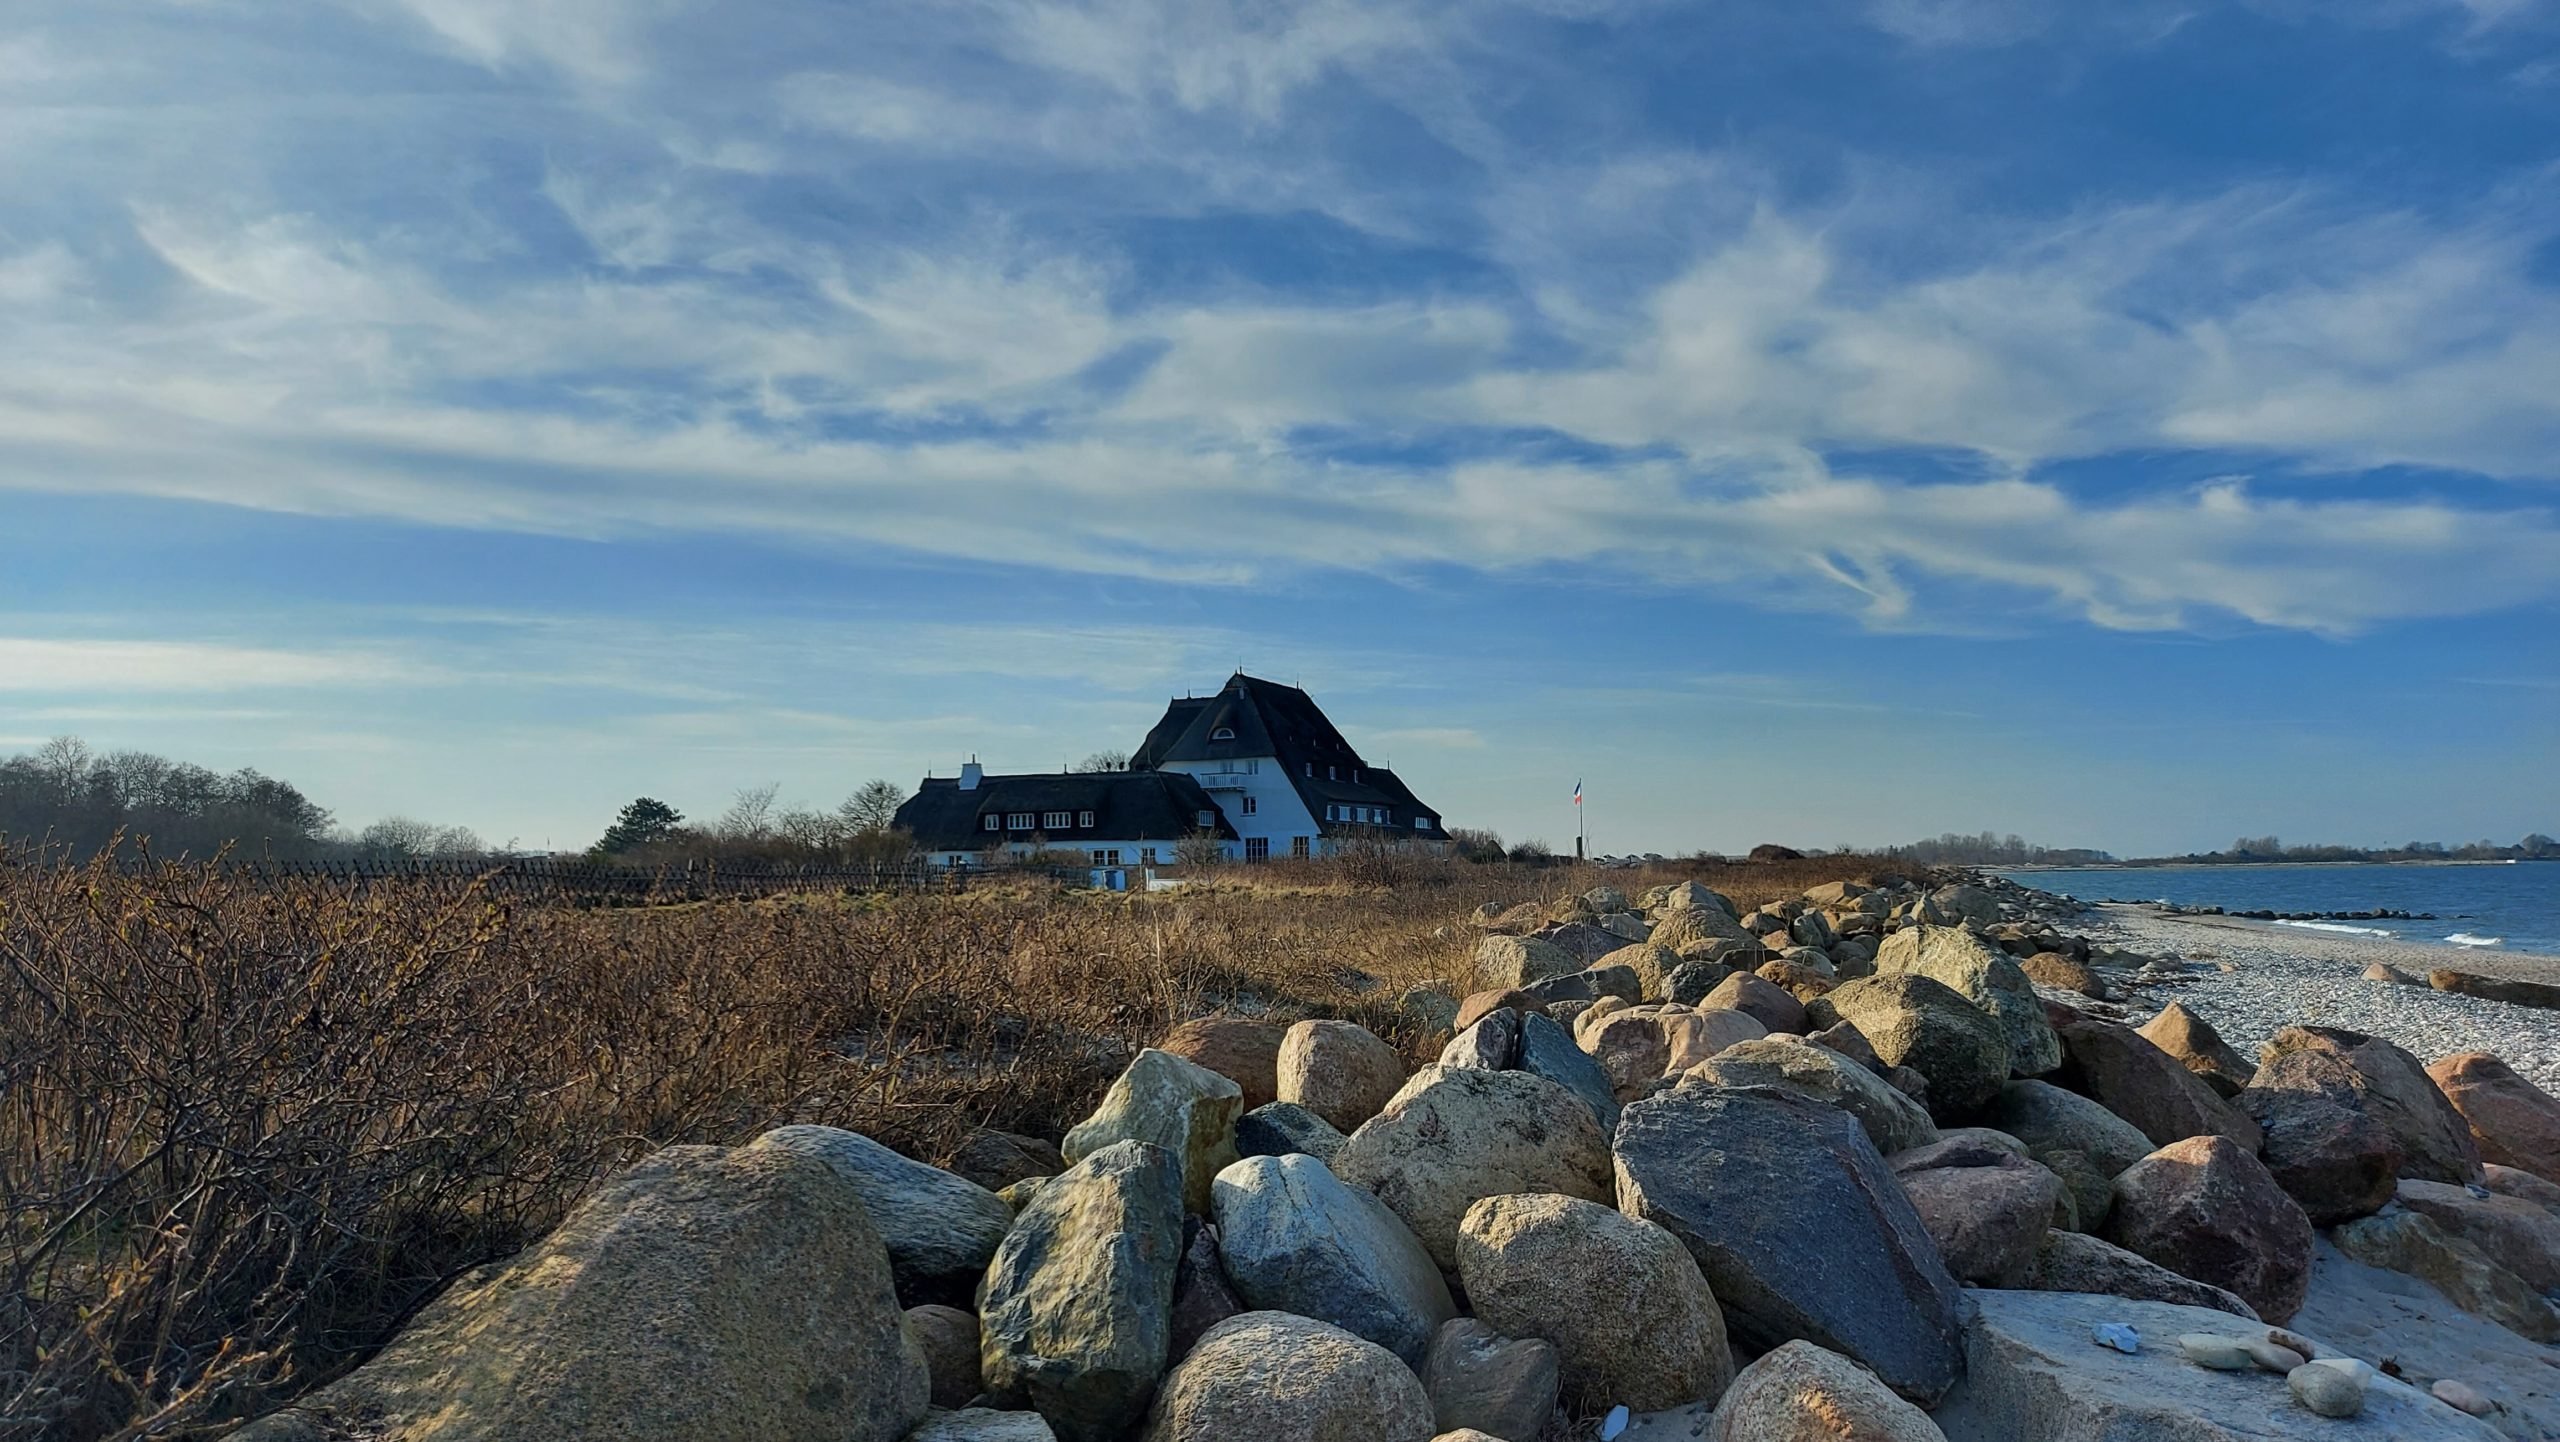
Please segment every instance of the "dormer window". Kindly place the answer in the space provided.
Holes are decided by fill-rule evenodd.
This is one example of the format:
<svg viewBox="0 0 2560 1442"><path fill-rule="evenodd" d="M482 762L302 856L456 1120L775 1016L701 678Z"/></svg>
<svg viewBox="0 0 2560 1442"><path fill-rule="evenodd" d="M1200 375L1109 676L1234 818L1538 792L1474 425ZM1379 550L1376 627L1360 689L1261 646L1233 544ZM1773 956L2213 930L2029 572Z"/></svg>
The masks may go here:
<svg viewBox="0 0 2560 1442"><path fill-rule="evenodd" d="M1212 810L1202 810L1197 813L1197 824L1204 829L1214 827L1217 819L1217 813Z"/></svg>
<svg viewBox="0 0 2560 1442"><path fill-rule="evenodd" d="M1236 732L1230 727L1217 727L1211 734L1211 741L1234 741Z"/></svg>
<svg viewBox="0 0 2560 1442"><path fill-rule="evenodd" d="M1336 766L1328 766L1328 780L1339 780L1339 768Z"/></svg>
<svg viewBox="0 0 2560 1442"><path fill-rule="evenodd" d="M1042 825L1044 829L1053 831L1067 829L1071 819L1070 813L1063 811L1051 811L1043 813Z"/></svg>
<svg viewBox="0 0 2560 1442"><path fill-rule="evenodd" d="M1304 773L1307 779L1312 779L1313 773L1313 763L1311 761L1303 763Z"/></svg>
<svg viewBox="0 0 2560 1442"><path fill-rule="evenodd" d="M983 830L990 832L996 832L1002 830L1003 818L997 813L988 813L983 818Z"/></svg>
<svg viewBox="0 0 2560 1442"><path fill-rule="evenodd" d="M1089 810L1079 812L1077 824L1080 829L1092 829L1095 825L1095 813Z"/></svg>

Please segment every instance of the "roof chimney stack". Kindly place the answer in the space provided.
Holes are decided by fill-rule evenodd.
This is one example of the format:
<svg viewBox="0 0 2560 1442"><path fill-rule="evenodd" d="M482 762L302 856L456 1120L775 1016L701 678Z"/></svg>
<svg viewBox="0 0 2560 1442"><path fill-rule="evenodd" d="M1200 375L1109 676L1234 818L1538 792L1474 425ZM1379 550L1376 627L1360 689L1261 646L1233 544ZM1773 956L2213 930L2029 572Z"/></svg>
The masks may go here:
<svg viewBox="0 0 2560 1442"><path fill-rule="evenodd" d="M958 785L960 790L971 791L978 789L983 778L983 769L974 757L960 768Z"/></svg>

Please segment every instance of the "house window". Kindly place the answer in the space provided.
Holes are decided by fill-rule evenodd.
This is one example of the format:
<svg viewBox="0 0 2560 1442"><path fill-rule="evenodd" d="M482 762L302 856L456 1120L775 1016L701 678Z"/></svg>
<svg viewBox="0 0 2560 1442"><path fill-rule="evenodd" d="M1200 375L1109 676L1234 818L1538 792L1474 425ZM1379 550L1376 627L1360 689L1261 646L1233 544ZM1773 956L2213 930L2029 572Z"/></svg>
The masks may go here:
<svg viewBox="0 0 2560 1442"><path fill-rule="evenodd" d="M1034 813L1008 813L1006 820L1007 829L1013 831L1028 831L1034 829L1035 819Z"/></svg>
<svg viewBox="0 0 2560 1442"><path fill-rule="evenodd" d="M1158 848L1154 846L1147 846L1141 849L1141 856L1142 864L1149 865L1159 864L1159 855Z"/></svg>
<svg viewBox="0 0 2560 1442"><path fill-rule="evenodd" d="M1311 853L1311 838L1302 835L1291 838L1291 856L1296 859L1307 859Z"/></svg>
<svg viewBox="0 0 2560 1442"><path fill-rule="evenodd" d="M983 819L983 829L990 832L1001 831L1003 824L1003 819L999 814L989 813Z"/></svg>
<svg viewBox="0 0 2560 1442"><path fill-rule="evenodd" d="M1092 829L1095 825L1095 813L1089 810L1079 812L1077 826L1081 829Z"/></svg>
<svg viewBox="0 0 2560 1442"><path fill-rule="evenodd" d="M1258 861L1267 860L1269 855L1269 842L1267 838L1248 838L1245 843L1245 860L1250 861Z"/></svg>
<svg viewBox="0 0 2560 1442"><path fill-rule="evenodd" d="M1228 727L1220 727L1213 730L1210 739L1214 741L1231 741L1235 739L1235 733L1233 729Z"/></svg>
<svg viewBox="0 0 2560 1442"><path fill-rule="evenodd" d="M1312 779L1313 773L1313 763L1311 761L1303 763L1307 779Z"/></svg>
<svg viewBox="0 0 2560 1442"><path fill-rule="evenodd" d="M1418 831L1427 831L1430 826L1430 817L1422 815L1416 815L1413 820L1414 829Z"/></svg>
<svg viewBox="0 0 2560 1442"><path fill-rule="evenodd" d="M968 869L971 861L966 853L953 853L946 858L945 864L947 869L954 870Z"/></svg>
<svg viewBox="0 0 2560 1442"><path fill-rule="evenodd" d="M1336 766L1328 766L1328 780L1339 780L1339 768Z"/></svg>
<svg viewBox="0 0 2560 1442"><path fill-rule="evenodd" d="M1071 813L1063 811L1052 811L1043 813L1042 827L1048 830L1063 830L1069 827L1071 819Z"/></svg>
<svg viewBox="0 0 2560 1442"><path fill-rule="evenodd" d="M1116 867L1121 865L1121 851L1117 849L1096 849L1091 852L1093 865L1100 867Z"/></svg>
<svg viewBox="0 0 2560 1442"><path fill-rule="evenodd" d="M1213 810L1202 810L1197 813L1197 824L1202 828L1212 828L1216 825L1217 813Z"/></svg>
<svg viewBox="0 0 2560 1442"><path fill-rule="evenodd" d="M1327 805L1325 809L1324 818L1328 822L1336 820L1338 808L1332 805Z"/></svg>
<svg viewBox="0 0 2560 1442"><path fill-rule="evenodd" d="M1258 807L1258 799L1252 795L1247 795L1242 798L1242 814L1251 815L1256 814Z"/></svg>

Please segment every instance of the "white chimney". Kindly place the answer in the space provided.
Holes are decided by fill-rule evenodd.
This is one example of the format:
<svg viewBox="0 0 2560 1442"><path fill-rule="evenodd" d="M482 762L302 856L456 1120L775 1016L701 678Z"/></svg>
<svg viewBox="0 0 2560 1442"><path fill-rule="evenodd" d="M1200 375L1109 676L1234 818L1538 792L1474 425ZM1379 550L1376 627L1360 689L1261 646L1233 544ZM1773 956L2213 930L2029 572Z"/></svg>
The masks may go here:
<svg viewBox="0 0 2560 1442"><path fill-rule="evenodd" d="M981 766L974 758L960 767L959 780L959 789L966 791L973 791L978 788L983 778L983 771Z"/></svg>

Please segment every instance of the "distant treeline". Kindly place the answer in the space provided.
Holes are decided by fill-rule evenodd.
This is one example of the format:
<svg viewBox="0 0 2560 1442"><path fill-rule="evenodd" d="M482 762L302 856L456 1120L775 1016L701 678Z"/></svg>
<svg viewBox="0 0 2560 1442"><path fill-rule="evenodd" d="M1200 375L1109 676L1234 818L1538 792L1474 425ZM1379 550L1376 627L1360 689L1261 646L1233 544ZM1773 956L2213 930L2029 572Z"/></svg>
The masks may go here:
<svg viewBox="0 0 2560 1442"><path fill-rule="evenodd" d="M1944 866L2081 865L2113 862L2114 858L2106 851L2084 848L2054 848L2031 843L2014 834L2004 835L1988 831L1973 835L1947 833L1930 840L1869 850L1876 854L1923 865Z"/></svg>
<svg viewBox="0 0 2560 1442"><path fill-rule="evenodd" d="M2142 859L2128 864L2161 865L2248 864L2274 862L2364 862L2371 863L2462 860L2560 859L2560 842L2548 835L2533 832L2511 846L2487 840L2455 845L2432 841L2412 841L2396 847L2367 848L2327 844L2287 845L2275 836L2239 838L2226 850Z"/></svg>

